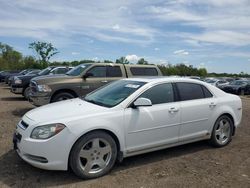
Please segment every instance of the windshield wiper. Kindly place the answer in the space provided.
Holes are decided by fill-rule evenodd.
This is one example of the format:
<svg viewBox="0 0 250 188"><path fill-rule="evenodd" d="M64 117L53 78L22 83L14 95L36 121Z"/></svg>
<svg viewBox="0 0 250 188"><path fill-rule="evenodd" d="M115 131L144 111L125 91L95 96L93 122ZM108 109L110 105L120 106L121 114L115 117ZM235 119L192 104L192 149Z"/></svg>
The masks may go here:
<svg viewBox="0 0 250 188"><path fill-rule="evenodd" d="M84 100L93 104L99 105L101 106L108 107L106 105L100 102L93 100L89 100L84 98Z"/></svg>

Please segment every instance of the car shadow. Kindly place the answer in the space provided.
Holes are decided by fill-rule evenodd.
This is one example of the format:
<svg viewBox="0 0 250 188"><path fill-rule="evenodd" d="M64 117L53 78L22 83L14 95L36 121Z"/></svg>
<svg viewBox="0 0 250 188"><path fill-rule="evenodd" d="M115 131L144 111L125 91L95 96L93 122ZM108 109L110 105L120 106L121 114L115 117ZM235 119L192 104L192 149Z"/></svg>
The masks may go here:
<svg viewBox="0 0 250 188"><path fill-rule="evenodd" d="M1 97L0 100L5 101L24 101L27 100L23 97Z"/></svg>
<svg viewBox="0 0 250 188"><path fill-rule="evenodd" d="M30 108L16 109L11 112L12 114L13 115L18 117L22 117L25 113L33 109L31 106Z"/></svg>
<svg viewBox="0 0 250 188"><path fill-rule="evenodd" d="M55 186L66 185L74 183L86 181L86 183L90 181L96 181L99 179L93 180L84 180L77 178L71 170L65 171L51 171L43 170L33 167L25 162L19 158L14 150L9 151L0 157L0 182L3 182L5 185L10 186L26 187ZM170 159L198 152L202 150L209 150L213 148L208 145L206 141L202 141L200 142L194 143L171 148L154 152L143 154L128 158L124 159L122 163L117 163L114 168L107 176L115 176L122 172L122 171L131 169L137 167L152 163Z"/></svg>

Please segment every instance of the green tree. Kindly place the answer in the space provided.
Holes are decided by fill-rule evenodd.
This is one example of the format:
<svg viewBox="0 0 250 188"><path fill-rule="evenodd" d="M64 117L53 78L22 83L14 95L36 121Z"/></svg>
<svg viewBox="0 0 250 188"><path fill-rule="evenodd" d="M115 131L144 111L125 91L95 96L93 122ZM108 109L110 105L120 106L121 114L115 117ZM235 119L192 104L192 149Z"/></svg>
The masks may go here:
<svg viewBox="0 0 250 188"><path fill-rule="evenodd" d="M29 48L34 50L37 54L43 67L46 67L48 64L51 57L60 52L50 43L43 42L37 41L39 42L34 42L29 44Z"/></svg>
<svg viewBox="0 0 250 188"><path fill-rule="evenodd" d="M19 52L15 50L10 46L6 44L0 43L0 53L1 61L0 68L3 69L8 69L12 70L17 69L21 69L22 67L21 61L22 59L22 54Z"/></svg>
<svg viewBox="0 0 250 188"><path fill-rule="evenodd" d="M110 64L115 63L109 60L104 60L104 63L112 63Z"/></svg>
<svg viewBox="0 0 250 188"><path fill-rule="evenodd" d="M148 65L148 60L147 62L144 58L140 58L137 63L137 64L144 65Z"/></svg>
<svg viewBox="0 0 250 188"><path fill-rule="evenodd" d="M123 56L118 59L116 59L116 63L121 64L129 64L129 62L126 58L126 57Z"/></svg>

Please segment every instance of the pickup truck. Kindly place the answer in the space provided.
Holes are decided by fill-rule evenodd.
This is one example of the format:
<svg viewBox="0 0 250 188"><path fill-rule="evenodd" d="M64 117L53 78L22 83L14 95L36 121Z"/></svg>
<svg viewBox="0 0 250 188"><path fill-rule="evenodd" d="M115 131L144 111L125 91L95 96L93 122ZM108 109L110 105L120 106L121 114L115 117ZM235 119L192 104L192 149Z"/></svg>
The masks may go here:
<svg viewBox="0 0 250 188"><path fill-rule="evenodd" d="M28 98L29 91L30 87L29 89L30 80L33 78L41 76L50 75L60 74L64 74L73 68L74 67L70 67L60 66L61 67L55 66L51 66L44 69L38 73L34 74L30 74L21 76L15 76L11 83L11 92L17 94L21 94L26 98Z"/></svg>
<svg viewBox="0 0 250 188"><path fill-rule="evenodd" d="M110 82L124 78L132 77L155 76L162 76L162 74L158 67L154 65L142 65L120 64L96 63L88 64L82 64L74 68L65 75L56 75L52 77L42 78L37 77L31 80L30 85L29 101L36 106L41 106L50 103L70 99L78 97L83 96L100 87Z"/></svg>

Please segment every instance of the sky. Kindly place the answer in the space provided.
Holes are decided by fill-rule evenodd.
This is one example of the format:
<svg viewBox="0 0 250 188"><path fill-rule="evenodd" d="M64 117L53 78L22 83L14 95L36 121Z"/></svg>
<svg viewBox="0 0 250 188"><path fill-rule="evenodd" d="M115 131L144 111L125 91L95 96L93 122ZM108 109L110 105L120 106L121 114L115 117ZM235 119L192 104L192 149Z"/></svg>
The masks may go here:
<svg viewBox="0 0 250 188"><path fill-rule="evenodd" d="M119 57L124 56L132 63L137 62L139 58L144 58L151 63L160 64L175 64L182 63L200 68L205 68L210 72L217 72L238 73L242 72L250 73L250 0L153 0L65 0L0 0L0 42L7 43L25 55L35 55L34 51L28 48L28 44L34 41L39 41L50 42L58 49L59 53L50 60L55 61L70 61L75 60L90 59L98 61L109 60L115 61Z"/></svg>

